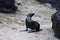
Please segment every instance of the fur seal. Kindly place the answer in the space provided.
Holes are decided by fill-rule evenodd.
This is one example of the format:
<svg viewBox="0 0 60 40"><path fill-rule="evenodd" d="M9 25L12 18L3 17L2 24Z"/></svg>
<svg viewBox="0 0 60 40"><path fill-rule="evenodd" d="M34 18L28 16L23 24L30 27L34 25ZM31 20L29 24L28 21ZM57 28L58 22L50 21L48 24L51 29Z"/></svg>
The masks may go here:
<svg viewBox="0 0 60 40"><path fill-rule="evenodd" d="M34 14L35 13L29 13L26 18L25 23L26 21L26 31L28 31L28 28L33 29L31 30L41 31L40 26L41 25L37 22L31 19Z"/></svg>

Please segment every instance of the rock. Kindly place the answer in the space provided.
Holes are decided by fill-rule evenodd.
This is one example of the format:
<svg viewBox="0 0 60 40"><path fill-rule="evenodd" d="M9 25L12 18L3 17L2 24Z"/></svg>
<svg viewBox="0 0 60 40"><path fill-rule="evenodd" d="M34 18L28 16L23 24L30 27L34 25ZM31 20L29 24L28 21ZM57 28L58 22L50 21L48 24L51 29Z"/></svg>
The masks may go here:
<svg viewBox="0 0 60 40"><path fill-rule="evenodd" d="M56 8L56 10L59 10L60 8L60 0L36 0L39 2L45 4L43 3L48 3L52 5L52 8Z"/></svg>
<svg viewBox="0 0 60 40"><path fill-rule="evenodd" d="M17 7L15 5L15 1L13 0L0 0L0 13L15 13L17 9Z"/></svg>

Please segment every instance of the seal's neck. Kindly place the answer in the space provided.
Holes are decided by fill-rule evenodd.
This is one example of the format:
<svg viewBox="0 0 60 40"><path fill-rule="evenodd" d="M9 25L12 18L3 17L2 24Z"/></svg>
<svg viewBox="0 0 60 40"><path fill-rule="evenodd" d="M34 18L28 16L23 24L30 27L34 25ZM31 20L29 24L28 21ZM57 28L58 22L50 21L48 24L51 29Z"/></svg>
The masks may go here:
<svg viewBox="0 0 60 40"><path fill-rule="evenodd" d="M27 20L31 20L32 17L31 16L27 16Z"/></svg>
<svg viewBox="0 0 60 40"><path fill-rule="evenodd" d="M31 20L33 19L31 19L34 14L28 14L26 19L30 21Z"/></svg>

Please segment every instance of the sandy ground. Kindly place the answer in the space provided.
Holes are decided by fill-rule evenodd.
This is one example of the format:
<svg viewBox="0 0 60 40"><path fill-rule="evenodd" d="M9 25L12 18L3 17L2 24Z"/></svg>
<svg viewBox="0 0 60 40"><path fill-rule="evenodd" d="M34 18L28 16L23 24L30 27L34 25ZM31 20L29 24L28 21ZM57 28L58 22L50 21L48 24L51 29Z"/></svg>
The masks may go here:
<svg viewBox="0 0 60 40"><path fill-rule="evenodd" d="M17 5L15 6L18 6L18 10L17 10L16 14L6 14L0 13L0 40L60 40L55 37L54 36L53 30L51 29L52 25L51 20L51 15L56 12L56 10L51 8L51 5L49 4L41 4L37 2L35 1L37 0L16 0L16 4L18 3L22 3L21 4L20 6ZM29 31L23 31L26 29L25 22L26 15L29 13L31 13L31 12L35 13L35 14L32 19L40 23L41 27L43 30L39 32L35 32L29 33Z"/></svg>

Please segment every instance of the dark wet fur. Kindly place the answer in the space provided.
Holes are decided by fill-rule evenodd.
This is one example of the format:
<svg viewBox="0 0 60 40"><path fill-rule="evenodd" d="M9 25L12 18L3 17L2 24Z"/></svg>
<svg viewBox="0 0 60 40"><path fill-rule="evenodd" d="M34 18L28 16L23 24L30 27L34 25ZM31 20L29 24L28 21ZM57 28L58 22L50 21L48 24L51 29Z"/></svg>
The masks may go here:
<svg viewBox="0 0 60 40"><path fill-rule="evenodd" d="M51 18L52 24L52 28L54 31L55 38L56 37L60 39L60 11L57 11L57 12L53 14Z"/></svg>
<svg viewBox="0 0 60 40"><path fill-rule="evenodd" d="M34 14L35 13L30 13L27 15L26 22L26 32L28 29L29 28L33 30L40 31L40 24L37 22L32 20L31 18Z"/></svg>

